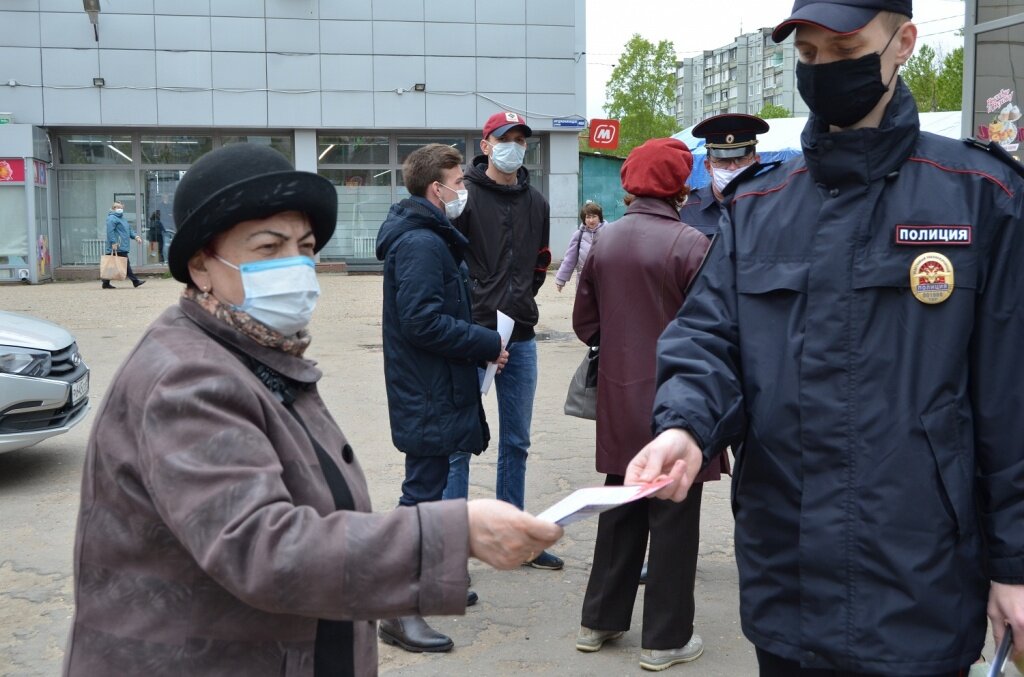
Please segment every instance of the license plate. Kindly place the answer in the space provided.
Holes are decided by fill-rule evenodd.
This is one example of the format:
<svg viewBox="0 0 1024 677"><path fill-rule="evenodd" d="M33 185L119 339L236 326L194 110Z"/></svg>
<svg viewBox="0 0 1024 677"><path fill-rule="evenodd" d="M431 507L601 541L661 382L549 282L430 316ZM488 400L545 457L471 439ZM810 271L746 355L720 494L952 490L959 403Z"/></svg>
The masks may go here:
<svg viewBox="0 0 1024 677"><path fill-rule="evenodd" d="M88 395L89 387L89 373L87 372L84 376L72 384L71 389L71 397L72 405L75 405Z"/></svg>

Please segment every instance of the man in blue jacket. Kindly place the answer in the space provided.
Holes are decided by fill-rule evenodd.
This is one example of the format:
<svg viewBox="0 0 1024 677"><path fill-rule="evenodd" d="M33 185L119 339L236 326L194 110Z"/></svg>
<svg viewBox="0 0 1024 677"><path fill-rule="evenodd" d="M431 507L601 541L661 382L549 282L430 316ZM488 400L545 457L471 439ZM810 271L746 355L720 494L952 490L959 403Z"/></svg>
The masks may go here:
<svg viewBox="0 0 1024 677"><path fill-rule="evenodd" d="M129 257L131 240L134 239L141 244L142 239L133 229L131 225L124 216L123 204L119 202L114 202L108 214L106 221L106 253L127 258L127 277L136 288L142 285L144 281L137 277L132 270ZM102 289L115 289L109 280L103 280Z"/></svg>
<svg viewBox="0 0 1024 677"><path fill-rule="evenodd" d="M458 449L478 454L487 447L489 435L481 400L477 372L478 363L497 362L500 369L509 359L497 331L473 323L464 250L469 241L450 224L466 205L461 153L445 144L430 144L412 152L403 165L403 180L411 197L393 205L378 234L376 256L384 262L383 316L382 327L386 388L393 443L405 456L405 474L399 506L441 500L449 471L449 456ZM453 648L451 638L432 629L420 616L411 616L381 621L379 628L381 640L409 651L443 652ZM469 592L468 604L476 603L476 594Z"/></svg>
<svg viewBox="0 0 1024 677"><path fill-rule="evenodd" d="M964 675L983 649L987 611L997 642L1011 624L1020 656L1024 635L1024 364L1024 288L1020 268L1024 255L1024 186L1020 166L994 146L979 147L921 132L912 95L896 73L912 54L917 36L910 0L796 0L793 15L773 31L776 42L796 31L798 89L812 112L802 136L803 156L734 186L714 245L686 303L660 339L654 421L657 438L637 455L627 471L627 484L667 472L676 480L658 495L679 500L713 451L741 443L734 472L733 503L743 631L756 647L762 675Z"/></svg>

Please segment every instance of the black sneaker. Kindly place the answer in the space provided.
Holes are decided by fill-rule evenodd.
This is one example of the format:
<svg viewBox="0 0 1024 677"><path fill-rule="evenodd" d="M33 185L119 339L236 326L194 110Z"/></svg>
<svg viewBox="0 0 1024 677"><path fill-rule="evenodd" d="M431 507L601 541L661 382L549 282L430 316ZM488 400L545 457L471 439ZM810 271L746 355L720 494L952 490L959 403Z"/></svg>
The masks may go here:
<svg viewBox="0 0 1024 677"><path fill-rule="evenodd" d="M107 281L104 281L102 285L102 289L116 289L116 287L115 287Z"/></svg>
<svg viewBox="0 0 1024 677"><path fill-rule="evenodd" d="M136 289L144 284L145 284L145 280L141 280L133 281L133 285Z"/></svg>
<svg viewBox="0 0 1024 677"><path fill-rule="evenodd" d="M542 551L536 558L523 564L535 568L549 570L558 570L562 569L564 565L564 561L560 558L546 551Z"/></svg>

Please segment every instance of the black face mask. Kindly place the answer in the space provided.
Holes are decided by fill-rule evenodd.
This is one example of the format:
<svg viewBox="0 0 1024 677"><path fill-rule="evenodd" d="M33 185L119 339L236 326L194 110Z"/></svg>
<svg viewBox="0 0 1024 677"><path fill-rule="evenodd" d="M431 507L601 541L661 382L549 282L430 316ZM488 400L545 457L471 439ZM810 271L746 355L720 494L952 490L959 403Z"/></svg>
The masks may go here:
<svg viewBox="0 0 1024 677"><path fill-rule="evenodd" d="M856 59L841 60L825 64L813 65L798 62L796 68L797 85L801 96L812 112L829 124L842 128L848 127L861 120L871 112L886 92L899 68L894 71L887 84L881 81L881 55L886 50L899 29L896 30L880 53L871 53Z"/></svg>

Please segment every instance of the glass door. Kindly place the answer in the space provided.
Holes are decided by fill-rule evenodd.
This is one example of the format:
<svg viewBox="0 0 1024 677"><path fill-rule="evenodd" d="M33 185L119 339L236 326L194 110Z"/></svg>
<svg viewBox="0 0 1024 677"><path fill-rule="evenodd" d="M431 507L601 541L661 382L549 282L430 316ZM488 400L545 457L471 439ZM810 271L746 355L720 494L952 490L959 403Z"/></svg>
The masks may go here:
<svg viewBox="0 0 1024 677"><path fill-rule="evenodd" d="M144 173L143 190L143 202L146 208L144 212L146 216L146 233L143 237L146 263L151 265L166 264L168 247L176 231L173 215L173 201L177 186L184 174L184 170L149 170Z"/></svg>

